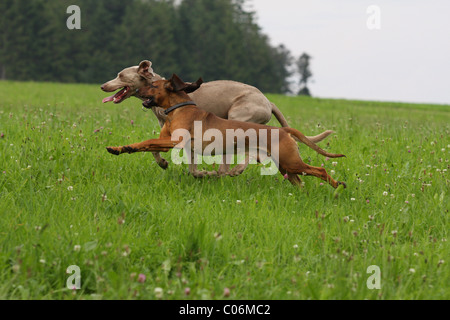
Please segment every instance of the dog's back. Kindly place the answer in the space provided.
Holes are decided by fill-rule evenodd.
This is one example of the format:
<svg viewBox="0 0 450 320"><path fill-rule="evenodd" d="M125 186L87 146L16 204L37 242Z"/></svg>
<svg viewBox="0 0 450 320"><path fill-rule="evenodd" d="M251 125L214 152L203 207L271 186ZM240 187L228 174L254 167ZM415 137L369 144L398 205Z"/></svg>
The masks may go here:
<svg viewBox="0 0 450 320"><path fill-rule="evenodd" d="M271 114L272 107L270 102L263 94L260 90L255 87L234 81L224 80L217 80L219 81L206 82L197 90L189 95L198 105L201 109L211 112L224 119L228 119L230 111L232 112L233 106L240 105L240 100L245 100L245 104L241 105L247 109L251 109L251 112L258 111L261 107L265 109L267 108L266 113ZM246 119L238 119L244 121ZM266 122L271 119L269 118Z"/></svg>

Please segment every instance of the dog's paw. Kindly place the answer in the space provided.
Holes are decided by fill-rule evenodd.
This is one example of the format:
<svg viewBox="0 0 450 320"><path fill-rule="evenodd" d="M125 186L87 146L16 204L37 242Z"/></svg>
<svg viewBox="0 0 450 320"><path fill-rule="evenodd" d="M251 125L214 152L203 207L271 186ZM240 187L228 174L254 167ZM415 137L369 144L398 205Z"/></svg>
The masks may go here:
<svg viewBox="0 0 450 320"><path fill-rule="evenodd" d="M207 177L217 177L219 176L217 171L208 171L204 170L200 171L197 170L193 171L191 173L194 178L201 179Z"/></svg>
<svg viewBox="0 0 450 320"><path fill-rule="evenodd" d="M160 162L158 162L158 164L162 169L166 170L168 168L169 164L167 160L163 159L162 158Z"/></svg>
<svg viewBox="0 0 450 320"><path fill-rule="evenodd" d="M116 147L107 147L107 151L112 154L114 155L118 155L117 156L121 154L121 152L120 148Z"/></svg>
<svg viewBox="0 0 450 320"><path fill-rule="evenodd" d="M347 188L347 184L344 182L338 181L338 186L342 185L344 188L345 190Z"/></svg>
<svg viewBox="0 0 450 320"><path fill-rule="evenodd" d="M206 171L202 170L204 171L199 171L195 170L197 171L190 172L193 177L197 179L202 179L206 177Z"/></svg>

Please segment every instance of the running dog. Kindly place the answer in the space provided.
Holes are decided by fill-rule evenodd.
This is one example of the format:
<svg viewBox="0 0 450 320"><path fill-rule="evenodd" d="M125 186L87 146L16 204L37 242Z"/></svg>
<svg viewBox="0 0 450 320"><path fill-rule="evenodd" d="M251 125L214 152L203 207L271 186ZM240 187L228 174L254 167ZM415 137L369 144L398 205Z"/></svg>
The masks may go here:
<svg viewBox="0 0 450 320"><path fill-rule="evenodd" d="M238 82L232 81L221 80L204 83L199 89L194 92L190 93L190 99L194 100L199 108L212 113L219 117L224 119L241 121L262 124L269 122L273 114L284 128L289 126L285 118L279 109L265 97L263 93L255 87ZM149 60L144 60L137 66L127 68L120 72L116 78L102 85L101 89L106 92L111 92L120 91L109 97L103 99L103 103L111 102L118 104L133 96L138 97L137 93L140 89L150 85L155 81L163 79L160 75L156 74L152 68L152 64ZM151 109L157 118L161 127L163 127L167 119L163 108L156 106ZM330 135L333 131L327 131L317 136L307 138L316 144ZM167 161L161 157L159 153L153 152L156 161L161 168L167 169L168 165ZM223 173L229 172L231 166L223 164L219 170ZM193 165L189 168L194 175L199 175L196 165ZM242 172L242 167L238 166L237 170L229 173Z"/></svg>
<svg viewBox="0 0 450 320"><path fill-rule="evenodd" d="M255 130L258 134L258 140L261 140L260 134L261 130L268 132L270 136L277 134L279 138L274 145L268 137L263 150L268 155L278 151L278 161L277 165L280 173L288 178L293 185L301 186L301 180L299 175L310 176L315 176L329 183L332 187L336 188L341 185L346 186L344 182L336 181L328 174L324 168L314 167L304 163L300 156L296 139L300 141L320 154L330 158L346 157L341 154L332 154L323 150L299 131L292 128L280 128L240 121L223 119L211 113L197 107L188 94L196 91L203 82L200 78L196 83L184 83L175 73L170 80L159 80L154 82L149 86L141 88L136 94L142 99L146 99L144 106L148 108L157 106L164 109L167 119L161 131L159 139L153 139L140 143L118 147L108 147L107 151L115 155L140 152L167 152L176 147L180 147L180 141L172 137L175 131L182 129L190 133L194 140L194 122L201 122L203 132L212 129L219 130L224 140L222 144L224 154L237 142L233 139L228 141L226 131L232 129L236 130L240 129L244 131ZM201 146L203 151L209 144L203 140ZM190 147L194 151L194 142ZM248 147L248 139L245 146Z"/></svg>

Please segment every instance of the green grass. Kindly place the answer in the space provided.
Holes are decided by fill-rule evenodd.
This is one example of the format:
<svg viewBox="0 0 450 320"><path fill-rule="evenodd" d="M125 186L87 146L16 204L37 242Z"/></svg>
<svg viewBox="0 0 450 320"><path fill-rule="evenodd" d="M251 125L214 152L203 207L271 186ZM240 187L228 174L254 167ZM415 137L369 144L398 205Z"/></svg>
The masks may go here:
<svg viewBox="0 0 450 320"><path fill-rule="evenodd" d="M151 154L112 156L104 148L110 145L124 145L157 137L160 129L152 113L142 113L139 101L131 99L120 105L100 104L104 95L98 86L0 82L0 93L0 210L0 299L156 299L155 287L163 290L162 299L450 299L448 227L449 213L450 106L442 106L298 98L270 95L270 99L280 107L292 126L310 136L331 128L336 133L320 145L328 151L347 154L347 158L329 161L304 146L299 146L303 159L317 166L323 165L336 179L347 182L348 188L335 197L335 190L314 177L304 177L304 189L296 189L281 176L260 176L258 166L252 166L241 177L197 180L190 176L186 166L171 165L166 172L157 166ZM82 287L79 291L66 290L67 269L71 264L81 267ZM381 268L381 290L369 290L367 268L373 264ZM138 281L139 273L147 276L144 283ZM224 288L230 288L230 297L224 297Z"/></svg>

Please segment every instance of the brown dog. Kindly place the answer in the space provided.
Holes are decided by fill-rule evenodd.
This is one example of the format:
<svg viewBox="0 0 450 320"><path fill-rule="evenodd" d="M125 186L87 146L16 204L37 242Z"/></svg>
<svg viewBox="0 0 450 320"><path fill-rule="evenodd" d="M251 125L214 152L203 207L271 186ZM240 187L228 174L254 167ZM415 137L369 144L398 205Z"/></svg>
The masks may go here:
<svg viewBox="0 0 450 320"><path fill-rule="evenodd" d="M231 129L254 130L259 133L258 140L263 129L271 136L275 134L280 138L274 146L269 138L266 142L264 151L269 155L277 151L279 156L277 165L281 174L286 176L293 185L301 185L301 180L298 175L310 175L315 176L327 182L336 189L340 185L346 187L345 183L334 180L324 168L314 167L303 162L300 156L297 143L294 137L320 154L331 158L346 157L340 154L331 154L321 149L296 129L290 128L280 128L239 121L222 119L209 112L199 109L186 93L193 93L204 82L200 79L195 83L187 84L174 74L170 80L158 80L148 87L140 89L138 93L140 97L150 99L143 103L147 107L158 106L163 108L167 115L167 120L161 132L159 139L154 139L132 145L119 147L107 147L108 152L117 155L125 153L148 152L167 152L179 145L180 141L174 141L172 136L177 129L186 129L194 140L194 122L201 121L203 133L210 129L220 130L223 138L227 136L226 132ZM228 141L224 138L223 145L223 155L230 149L226 147L235 144L236 140ZM201 145L202 151L208 146L208 142L202 141ZM246 148L250 147L246 139Z"/></svg>
<svg viewBox="0 0 450 320"><path fill-rule="evenodd" d="M199 108L212 113L221 118L225 119L256 123L265 124L270 120L273 113L283 127L288 127L288 123L279 109L265 97L263 93L255 87L234 81L229 81L221 80L204 83L199 89L189 94L190 98L195 101ZM146 99L138 96L137 91L142 88L151 85L155 80L165 80L152 69L152 62L145 60L137 66L127 68L120 72L116 78L102 85L101 89L106 92L114 92L120 90L113 95L104 99L103 103L112 102L118 104L133 96L140 98L145 101ZM163 108L156 106L151 109L157 118L161 127L163 127L167 118ZM242 166L230 171L230 167L225 164L220 166L219 171L224 175L227 173L232 176L244 171ZM167 169L169 163L157 152L152 152L160 168ZM333 132L327 131L319 135L307 138L315 143L317 143L323 140ZM197 170L197 165L191 165L190 172L195 176L202 176L205 172ZM211 171L209 175L214 174Z"/></svg>

